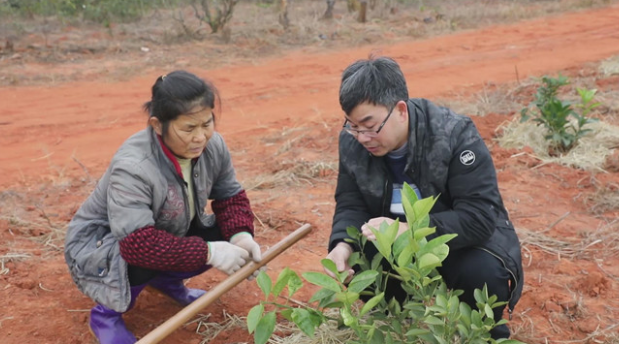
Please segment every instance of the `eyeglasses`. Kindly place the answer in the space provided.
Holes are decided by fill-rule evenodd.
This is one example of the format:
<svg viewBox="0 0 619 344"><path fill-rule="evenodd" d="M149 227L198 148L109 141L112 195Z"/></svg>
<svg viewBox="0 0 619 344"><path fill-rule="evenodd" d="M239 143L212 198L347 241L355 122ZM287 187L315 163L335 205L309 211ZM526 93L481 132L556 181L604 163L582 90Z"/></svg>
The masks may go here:
<svg viewBox="0 0 619 344"><path fill-rule="evenodd" d="M362 130L354 129L351 126L350 122L346 119L343 125L343 129L344 129L350 134L356 137L360 134L364 134L368 137L373 138L377 137L391 115L397 103L396 102L389 110L388 114L379 126L377 130L366 129Z"/></svg>

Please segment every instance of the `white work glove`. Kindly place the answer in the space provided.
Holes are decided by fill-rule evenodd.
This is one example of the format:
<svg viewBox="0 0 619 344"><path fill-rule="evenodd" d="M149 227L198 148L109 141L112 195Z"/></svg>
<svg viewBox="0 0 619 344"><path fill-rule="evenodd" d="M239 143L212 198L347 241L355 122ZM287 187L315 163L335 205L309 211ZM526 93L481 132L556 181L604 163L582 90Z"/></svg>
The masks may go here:
<svg viewBox="0 0 619 344"><path fill-rule="evenodd" d="M249 254L252 260L257 263L261 263L261 250L259 244L254 241L253 237L250 233L246 232L241 232L231 236L230 243L246 250ZM250 276L248 278L250 281L257 277L260 272L266 270L266 266L262 266L261 268L257 270Z"/></svg>
<svg viewBox="0 0 619 344"><path fill-rule="evenodd" d="M207 261L207 265L210 265L227 274L230 275L237 271L247 263L250 258L249 254L246 250L225 241L213 241L207 242L209 249L209 257Z"/></svg>
<svg viewBox="0 0 619 344"><path fill-rule="evenodd" d="M335 264L338 272L348 271L348 276L345 282L347 282L351 280L354 274L354 271L348 263L348 261L353 251L352 247L348 244L344 242L339 242L327 256L326 259L332 260ZM330 276L336 279L336 277L332 272L325 268L325 272Z"/></svg>

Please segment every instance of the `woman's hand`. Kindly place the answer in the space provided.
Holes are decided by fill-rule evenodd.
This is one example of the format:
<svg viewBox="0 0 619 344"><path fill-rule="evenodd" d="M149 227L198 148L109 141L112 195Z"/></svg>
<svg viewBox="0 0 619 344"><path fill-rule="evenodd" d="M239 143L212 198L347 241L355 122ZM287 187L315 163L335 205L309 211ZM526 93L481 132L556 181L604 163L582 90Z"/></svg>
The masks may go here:
<svg viewBox="0 0 619 344"><path fill-rule="evenodd" d="M377 229L379 229L381 224L385 221L390 226L395 220L385 217L378 217L371 219L361 227L362 235L366 237L367 239L372 241L376 240L375 234L371 231L370 227ZM399 222L399 228L397 236L408 230L408 226L406 222Z"/></svg>
<svg viewBox="0 0 619 344"><path fill-rule="evenodd" d="M212 266L225 273L230 275L239 270L249 261L250 257L249 253L245 249L231 244L225 241L213 241L208 242L209 252L209 256L207 260L207 264Z"/></svg>
<svg viewBox="0 0 619 344"><path fill-rule="evenodd" d="M249 254L252 260L257 263L261 262L261 250L259 244L254 241L253 237L250 233L244 232L236 234L230 239L230 243L241 248L245 249ZM252 275L248 277L248 280L252 280L257 277L260 272L266 270L266 265L255 271Z"/></svg>

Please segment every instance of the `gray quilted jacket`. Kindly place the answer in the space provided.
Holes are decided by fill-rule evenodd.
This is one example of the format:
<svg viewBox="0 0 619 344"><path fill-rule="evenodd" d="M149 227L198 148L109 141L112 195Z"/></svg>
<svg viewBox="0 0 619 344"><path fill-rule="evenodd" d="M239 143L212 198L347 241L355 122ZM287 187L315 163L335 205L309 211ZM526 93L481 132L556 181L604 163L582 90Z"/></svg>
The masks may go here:
<svg viewBox="0 0 619 344"><path fill-rule="evenodd" d="M126 311L131 301L127 265L120 255L119 241L137 229L153 226L179 237L184 237L190 227L189 210L186 200L187 187L176 171L173 164L163 151L154 131L150 127L131 136L119 149L93 192L76 213L69 225L65 241L65 258L74 281L80 290L96 302L119 312ZM208 228L214 226L214 215L205 215L204 210L208 199L226 199L239 193L243 189L236 179L229 152L222 138L218 133L214 133L206 148L193 167L193 180L197 203L196 214Z"/></svg>

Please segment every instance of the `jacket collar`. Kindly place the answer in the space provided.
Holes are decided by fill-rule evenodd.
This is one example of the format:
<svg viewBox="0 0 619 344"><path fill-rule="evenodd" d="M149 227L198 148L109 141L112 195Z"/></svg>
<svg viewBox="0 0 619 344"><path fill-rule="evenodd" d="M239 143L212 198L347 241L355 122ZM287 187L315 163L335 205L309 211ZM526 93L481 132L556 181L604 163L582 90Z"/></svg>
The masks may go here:
<svg viewBox="0 0 619 344"><path fill-rule="evenodd" d="M418 163L419 163L418 159L421 154L421 151L423 147L423 140L426 128L425 121L425 115L416 101L418 99L408 99L407 104L409 119L409 131L408 144L409 154L407 159L406 168L408 170L415 170Z"/></svg>
<svg viewBox="0 0 619 344"><path fill-rule="evenodd" d="M183 179L183 175L182 170L178 161L174 155L166 145L165 145L161 136L153 132L154 134L155 135L160 146L164 154L167 158L173 165L176 172Z"/></svg>

